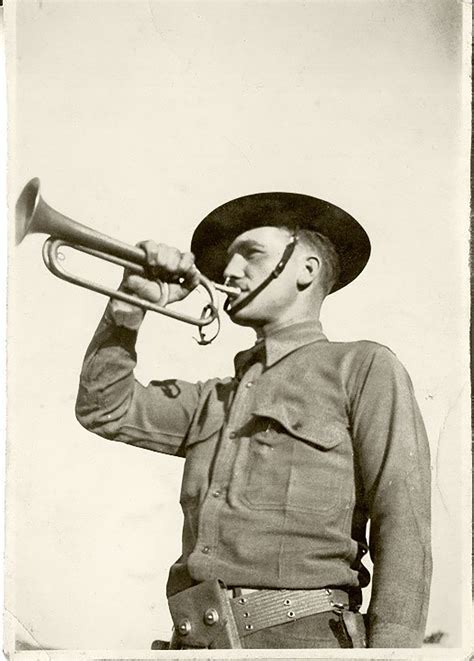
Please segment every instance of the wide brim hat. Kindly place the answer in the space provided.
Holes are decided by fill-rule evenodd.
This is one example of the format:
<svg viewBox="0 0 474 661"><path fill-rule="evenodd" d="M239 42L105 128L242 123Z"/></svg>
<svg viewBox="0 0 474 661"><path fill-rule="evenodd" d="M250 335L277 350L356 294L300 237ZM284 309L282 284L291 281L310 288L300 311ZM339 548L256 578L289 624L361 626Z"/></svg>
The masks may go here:
<svg viewBox="0 0 474 661"><path fill-rule="evenodd" d="M370 255L370 241L364 229L351 215L330 202L304 194L284 192L263 192L237 198L223 204L207 215L196 228L192 238L191 249L195 256L198 269L210 279L218 282L222 281L222 275L228 259L227 250L236 237L250 229L266 226L287 227L291 230L297 228L316 231L328 238L334 246L340 259L340 275L333 287L331 293L347 285L359 275L366 265Z"/></svg>

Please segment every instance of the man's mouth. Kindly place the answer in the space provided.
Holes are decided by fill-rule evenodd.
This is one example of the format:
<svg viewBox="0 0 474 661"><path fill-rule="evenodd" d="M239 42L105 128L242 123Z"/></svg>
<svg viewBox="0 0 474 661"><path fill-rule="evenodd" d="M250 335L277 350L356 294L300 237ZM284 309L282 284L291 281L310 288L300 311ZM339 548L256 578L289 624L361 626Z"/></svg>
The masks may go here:
<svg viewBox="0 0 474 661"><path fill-rule="evenodd" d="M234 287L228 287L233 290L227 292L227 298L225 302L225 310L230 311L233 305L237 303L243 296L245 297L249 292L249 290L244 288Z"/></svg>
<svg viewBox="0 0 474 661"><path fill-rule="evenodd" d="M229 302L233 302L239 299L242 295L246 293L246 291L244 290L239 289L238 292L229 292L227 295L227 299Z"/></svg>

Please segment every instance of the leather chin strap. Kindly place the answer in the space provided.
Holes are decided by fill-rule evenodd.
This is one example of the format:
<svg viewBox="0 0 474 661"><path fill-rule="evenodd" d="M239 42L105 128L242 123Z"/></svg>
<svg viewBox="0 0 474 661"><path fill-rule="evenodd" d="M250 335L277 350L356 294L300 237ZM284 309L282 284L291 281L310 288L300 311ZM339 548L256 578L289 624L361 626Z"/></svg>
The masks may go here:
<svg viewBox="0 0 474 661"><path fill-rule="evenodd" d="M236 305L232 307L231 302L227 301L224 306L224 311L231 316L242 309L252 301L275 279L281 274L289 261L294 251L298 241L298 231L296 228L293 232L290 242L286 246L281 258L276 266L272 271L267 278Z"/></svg>

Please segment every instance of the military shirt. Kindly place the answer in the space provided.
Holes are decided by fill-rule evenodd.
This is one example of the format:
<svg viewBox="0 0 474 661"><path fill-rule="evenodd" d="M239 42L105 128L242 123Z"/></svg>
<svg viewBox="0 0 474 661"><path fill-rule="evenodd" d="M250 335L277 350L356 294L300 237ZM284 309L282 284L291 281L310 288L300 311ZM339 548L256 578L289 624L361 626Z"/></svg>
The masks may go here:
<svg viewBox="0 0 474 661"><path fill-rule="evenodd" d="M168 596L209 578L221 578L228 586L297 589L341 587L357 593L370 579L361 559L369 549L374 566L372 592L368 614L369 647L415 647L421 645L427 613L431 570L430 537L430 465L427 438L409 376L394 354L386 347L371 341L329 342L317 321L305 321L274 329L249 350L236 354L234 377L191 383L181 380L153 381L145 387L134 378L136 332L115 325L106 313L88 349L81 376L76 412L81 425L106 438L185 459L180 501L184 515L182 555L171 568L167 588ZM367 542L367 523L370 521L370 538Z"/></svg>

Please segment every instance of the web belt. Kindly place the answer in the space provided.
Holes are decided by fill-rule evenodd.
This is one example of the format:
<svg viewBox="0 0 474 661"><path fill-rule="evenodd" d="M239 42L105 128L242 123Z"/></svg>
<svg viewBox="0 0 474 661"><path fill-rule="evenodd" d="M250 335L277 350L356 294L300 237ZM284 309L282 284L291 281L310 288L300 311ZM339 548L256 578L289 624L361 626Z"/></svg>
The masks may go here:
<svg viewBox="0 0 474 661"><path fill-rule="evenodd" d="M307 616L329 611L341 611L349 608L349 598L346 592L336 589L292 590L256 590L230 599L230 603L240 637L249 635L259 630L281 624Z"/></svg>

